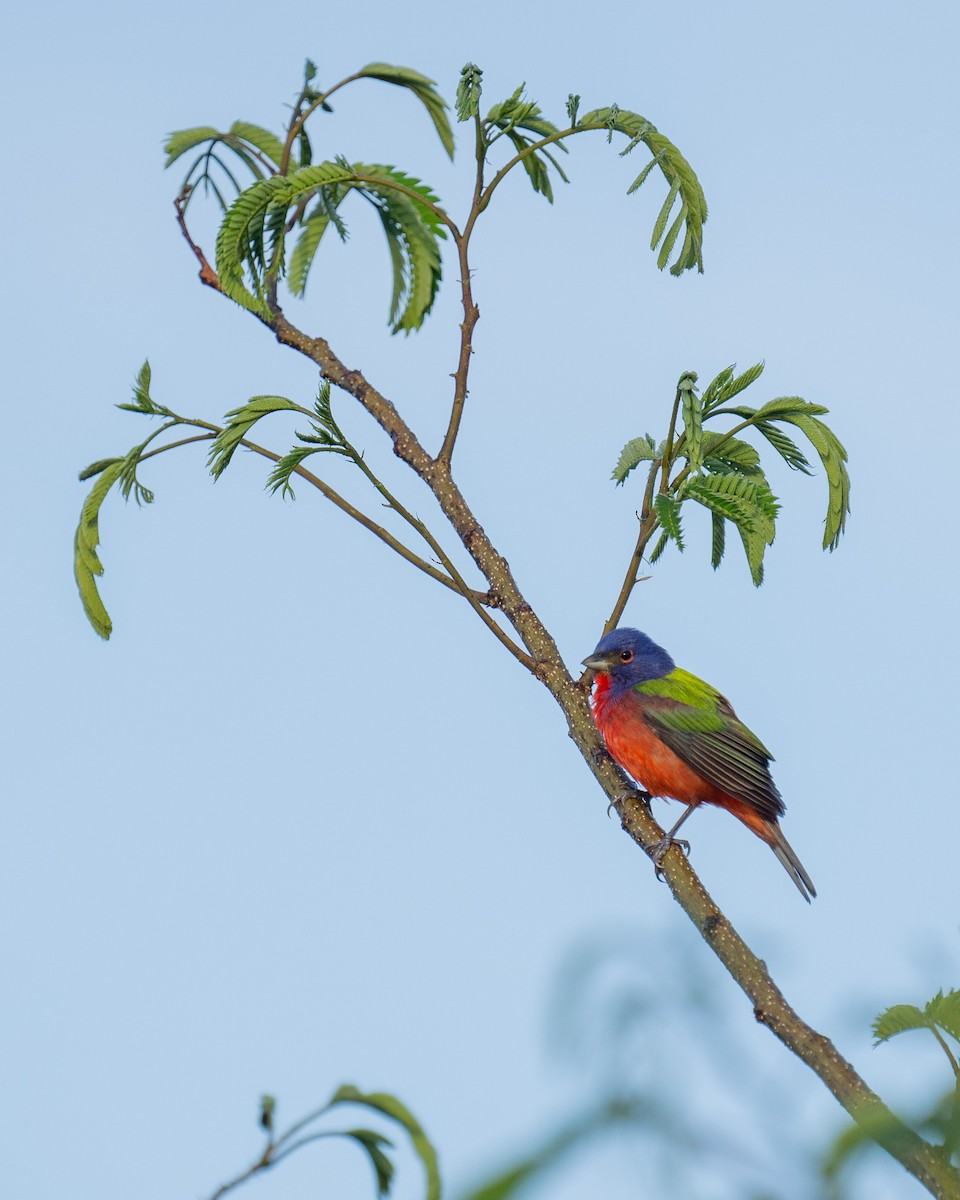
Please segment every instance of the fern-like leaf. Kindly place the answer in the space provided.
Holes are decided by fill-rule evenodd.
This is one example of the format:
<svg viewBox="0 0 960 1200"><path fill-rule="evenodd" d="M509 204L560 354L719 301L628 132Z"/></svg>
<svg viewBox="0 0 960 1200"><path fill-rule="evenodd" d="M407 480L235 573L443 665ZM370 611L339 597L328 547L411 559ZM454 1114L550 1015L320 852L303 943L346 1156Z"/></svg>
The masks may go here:
<svg viewBox="0 0 960 1200"><path fill-rule="evenodd" d="M874 1020L872 1028L876 1046L903 1032L930 1027L931 1021L922 1010L913 1005L902 1004L889 1007Z"/></svg>
<svg viewBox="0 0 960 1200"><path fill-rule="evenodd" d="M718 404L721 389L733 376L735 365L730 365L719 373L710 383L703 392L702 400L704 415L708 414L712 408Z"/></svg>
<svg viewBox="0 0 960 1200"><path fill-rule="evenodd" d="M220 136L217 128L206 126L178 131L170 134L163 148L166 155L165 168L170 166L189 150L206 142L215 140Z"/></svg>
<svg viewBox="0 0 960 1200"><path fill-rule="evenodd" d="M845 529L846 519L850 509L850 478L846 467L847 451L829 428L815 417L804 414L779 417L801 430L817 451L827 476L829 493L823 540L823 549L835 550Z"/></svg>
<svg viewBox="0 0 960 1200"><path fill-rule="evenodd" d="M332 185L318 193L314 207L303 220L301 232L290 259L287 275L287 283L294 295L302 297L305 293L307 278L323 236L332 223L342 241L346 241L348 236L346 226L338 212L339 206L352 189L348 187Z"/></svg>
<svg viewBox="0 0 960 1200"><path fill-rule="evenodd" d="M727 435L705 433L704 437L703 462L706 469L715 474L736 474L765 476L760 464L760 456L756 448L746 441Z"/></svg>
<svg viewBox="0 0 960 1200"><path fill-rule="evenodd" d="M275 165L278 169L283 156L283 143L275 134L257 125L248 122L236 121L230 127L229 133L232 137L247 143L259 151Z"/></svg>
<svg viewBox="0 0 960 1200"><path fill-rule="evenodd" d="M85 614L98 635L105 640L109 639L112 629L112 623L98 590L96 578L103 574L104 569L97 552L99 544L99 512L105 498L120 476L125 459L102 460L81 473L81 479L89 478L93 474L100 475L83 504L74 542L74 573Z"/></svg>
<svg viewBox="0 0 960 1200"><path fill-rule="evenodd" d="M441 1200L441 1183L436 1152L422 1127L407 1107L395 1096L385 1093L363 1093L353 1086L347 1085L338 1089L332 1098L329 1107L344 1103L364 1106L392 1120L403 1128L424 1169L426 1180L425 1200Z"/></svg>
<svg viewBox="0 0 960 1200"><path fill-rule="evenodd" d="M525 85L521 84L510 97L492 107L484 120L486 130L500 130L489 140L494 141L497 136L506 136L511 142L516 152L523 155L520 161L534 190L552 203L553 193L549 170L551 165L565 183L568 179L556 158L543 148L526 154L535 142L558 133L557 127L543 117L538 105L524 96ZM568 148L561 142L556 147L565 154Z"/></svg>
<svg viewBox="0 0 960 1200"><path fill-rule="evenodd" d="M754 382L762 375L765 367L765 362L761 360L740 374L726 381L720 391L719 399L721 403L725 403Z"/></svg>
<svg viewBox="0 0 960 1200"><path fill-rule="evenodd" d="M373 78L407 89L413 93L425 108L450 159L454 158L454 140L451 126L447 114L448 105L436 90L434 81L409 68L382 63L373 63L367 65L358 72L358 76Z"/></svg>
<svg viewBox="0 0 960 1200"><path fill-rule="evenodd" d="M647 556L647 560L650 565L654 565L661 557L670 539L666 532L662 532L652 552Z"/></svg>
<svg viewBox="0 0 960 1200"><path fill-rule="evenodd" d="M284 176L273 176L256 183L240 195L225 215L217 240L217 265L224 291L242 305L268 320L271 312L266 301L266 276L279 274L284 268L285 220L291 206L325 193L325 211L336 224L336 211L345 191L357 189L376 207L386 235L394 267L390 317L394 332L419 328L433 304L440 283L441 265L438 243L446 235L433 193L423 183L390 166L327 161ZM312 230L297 253L294 289L302 288L325 225L318 216L318 227Z"/></svg>
<svg viewBox="0 0 960 1200"><path fill-rule="evenodd" d="M212 443L208 459L208 466L214 479L218 479L229 464L237 448L255 423L268 414L280 411L304 411L300 406L282 396L260 395L254 397L244 405L227 413L225 426Z"/></svg>
<svg viewBox="0 0 960 1200"><path fill-rule="evenodd" d="M658 216L651 241L652 248L656 249L667 230L668 219L678 196L682 206L682 218L675 232L671 228L672 242L667 255L662 257L661 270L666 264L681 227L685 228L684 241L670 268L671 274L678 275L689 269L703 270L702 251L702 229L707 217L707 205L699 180L690 165L677 148L648 121L640 115L614 105L591 111L580 118L580 126L620 132L628 138L627 152L642 142L650 150L656 165L666 180L669 188L668 197ZM632 183L629 192L636 191L647 178L652 168L649 164Z"/></svg>
<svg viewBox="0 0 960 1200"><path fill-rule="evenodd" d="M665 534L674 541L681 552L685 549L684 545L680 511L680 504L674 497L667 493L658 493L654 499L654 506L657 516ZM651 558L651 562L655 560Z"/></svg>
<svg viewBox="0 0 960 1200"><path fill-rule="evenodd" d="M391 1160L384 1151L384 1147L393 1148L393 1143L383 1135L367 1129L351 1129L344 1131L343 1135L355 1141L364 1149L373 1167L377 1184L377 1193L379 1197L385 1197L389 1195L392 1186L395 1169Z"/></svg>
<svg viewBox="0 0 960 1200"><path fill-rule="evenodd" d="M119 404L115 406L120 409L151 416L170 417L175 416L169 409L155 402L150 394L151 370L149 361L145 361L137 375L133 388L134 398L133 403Z"/></svg>
<svg viewBox="0 0 960 1200"><path fill-rule="evenodd" d="M617 463L613 470L612 477L618 485L622 485L630 473L643 461L653 461L656 457L656 447L651 436L647 434L630 440L623 448Z"/></svg>
<svg viewBox="0 0 960 1200"><path fill-rule="evenodd" d="M294 447L278 461L268 477L265 487L270 493L274 494L281 489L284 497L296 498L290 479L307 457L322 452L322 447L305 445L298 447Z"/></svg>
<svg viewBox="0 0 960 1200"><path fill-rule="evenodd" d="M792 440L781 430L771 422L759 419L755 423L755 427L774 448L791 468L811 476L812 472L809 461Z"/></svg>
<svg viewBox="0 0 960 1200"><path fill-rule="evenodd" d="M736 474L718 475L704 475L688 480L684 486L684 497L692 498L711 511L714 516L727 519L735 524L741 537L754 584L759 587L763 579L763 560L766 548L774 542L776 518L779 512L779 502L761 478Z"/></svg>
<svg viewBox="0 0 960 1200"><path fill-rule="evenodd" d="M723 558L725 551L725 544L726 522L723 516L714 510L711 514L712 524L711 563L714 570L718 568Z"/></svg>
<svg viewBox="0 0 960 1200"><path fill-rule="evenodd" d="M945 995L940 991L925 1007L925 1013L929 1018L954 1038L960 1042L960 990L952 990Z"/></svg>
<svg viewBox="0 0 960 1200"><path fill-rule="evenodd" d="M438 240L446 237L446 232L435 212L409 194L413 191L434 207L438 201L430 190L418 180L388 166L356 164L356 173L363 178L362 191L376 208L386 237L393 267L393 285L389 318L394 334L401 331L408 333L420 327L432 308L441 282L441 262ZM398 184L406 190L397 190Z"/></svg>
<svg viewBox="0 0 960 1200"><path fill-rule="evenodd" d="M848 456L843 445L832 431L819 417L827 413L829 409L794 396L774 398L757 409L744 406L733 406L721 410L749 420L769 438L765 426L773 422L788 423L801 430L817 452L825 471L828 483L828 502L822 548L835 550L845 529L847 515L850 511L850 480L846 465ZM794 456L798 469L803 470L807 460L787 438L783 443L787 462Z"/></svg>

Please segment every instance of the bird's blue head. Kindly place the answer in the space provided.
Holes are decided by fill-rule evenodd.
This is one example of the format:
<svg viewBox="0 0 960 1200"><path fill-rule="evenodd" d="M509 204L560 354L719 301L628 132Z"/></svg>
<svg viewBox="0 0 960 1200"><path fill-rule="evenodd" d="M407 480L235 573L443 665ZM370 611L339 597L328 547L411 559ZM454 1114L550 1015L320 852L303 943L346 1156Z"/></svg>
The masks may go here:
<svg viewBox="0 0 960 1200"><path fill-rule="evenodd" d="M630 688L641 682L666 676L676 667L671 656L644 633L632 628L618 628L603 637L592 654L582 664L600 673L609 675L611 684L617 690Z"/></svg>

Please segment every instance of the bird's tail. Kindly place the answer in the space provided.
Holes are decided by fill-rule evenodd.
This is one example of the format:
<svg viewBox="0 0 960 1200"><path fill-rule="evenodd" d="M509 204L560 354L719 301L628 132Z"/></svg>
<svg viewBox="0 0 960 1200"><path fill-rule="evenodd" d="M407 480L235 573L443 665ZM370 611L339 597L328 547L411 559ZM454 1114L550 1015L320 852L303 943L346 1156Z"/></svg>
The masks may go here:
<svg viewBox="0 0 960 1200"><path fill-rule="evenodd" d="M778 825L774 825L767 830L772 836L765 839L771 847L774 853L789 875L808 904L812 897L816 896L816 890L810 878L796 854L782 833Z"/></svg>

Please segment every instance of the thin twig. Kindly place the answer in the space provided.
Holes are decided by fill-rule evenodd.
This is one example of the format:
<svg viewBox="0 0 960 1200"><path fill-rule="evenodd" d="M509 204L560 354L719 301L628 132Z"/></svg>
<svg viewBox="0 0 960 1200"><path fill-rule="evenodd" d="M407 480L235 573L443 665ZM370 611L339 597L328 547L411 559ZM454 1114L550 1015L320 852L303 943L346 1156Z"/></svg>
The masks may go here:
<svg viewBox="0 0 960 1200"><path fill-rule="evenodd" d="M318 97L302 112L297 111L305 98L303 91L295 109L295 115L289 127L281 158L279 174L283 175L287 173L292 146L298 134L306 121L313 112L327 101L331 95L351 82L365 77L358 72L343 79Z"/></svg>
<svg viewBox="0 0 960 1200"><path fill-rule="evenodd" d="M468 600L471 606L487 616L482 607L484 604L492 606L490 595L469 588L459 575L448 575L418 555L386 530L353 505L312 472L300 465L291 471L314 487L339 509L372 533L412 565L452 591ZM141 456L140 462L175 448L196 442L213 440L222 432L222 428L197 420L183 419L178 424L196 425L211 431L206 433L184 438L157 448ZM280 462L282 455L243 438L239 445L275 463Z"/></svg>

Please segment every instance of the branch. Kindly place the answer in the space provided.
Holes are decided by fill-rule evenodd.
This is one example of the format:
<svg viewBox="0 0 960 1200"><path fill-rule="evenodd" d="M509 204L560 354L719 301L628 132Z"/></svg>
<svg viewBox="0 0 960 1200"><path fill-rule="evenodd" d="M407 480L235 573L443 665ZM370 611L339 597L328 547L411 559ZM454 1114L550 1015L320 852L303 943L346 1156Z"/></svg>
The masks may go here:
<svg viewBox="0 0 960 1200"><path fill-rule="evenodd" d="M481 210L486 148L482 123L478 114L474 114L476 170L473 203L462 236L454 229L453 236L458 252L463 313L458 364L454 377L454 397L448 427L438 457L449 468L455 443L458 435L468 391L468 373L473 349L472 344L473 332L479 317L479 309L473 301L471 275L468 257L469 241L477 218Z"/></svg>
<svg viewBox="0 0 960 1200"><path fill-rule="evenodd" d="M449 468L455 443L458 435L468 391L468 374L473 349L472 342L474 329L479 318L479 310L472 297L471 275L468 258L468 243L472 226L471 222L462 236L455 236L459 259L463 314L463 321L460 326L461 335L458 365L454 377L454 397L448 427L437 459Z"/></svg>
<svg viewBox="0 0 960 1200"><path fill-rule="evenodd" d="M521 592L504 557L495 548L451 477L449 458L432 459L392 403L357 370L348 369L324 338L307 336L288 321L278 307L258 318L272 329L278 341L295 349L317 364L329 381L355 398L392 440L394 452L430 487L442 511L490 586L490 599L501 608L529 653L528 668L548 689L564 713L572 739L621 818L622 828L645 850L659 844L664 832L641 803L630 798L627 778L609 757L594 723L587 700L588 686L575 682L565 667L553 638ZM935 1196L945 1199L960 1197L960 1176L929 1143L896 1119L827 1038L802 1021L786 1001L760 959L752 953L710 897L682 853L674 847L664 857L660 868L676 900L752 1003L756 1018L813 1070L855 1120ZM484 202L505 173L504 169L486 190Z"/></svg>
<svg viewBox="0 0 960 1200"><path fill-rule="evenodd" d="M215 270L211 267L202 250L193 240L186 226L185 211L192 189L192 185L185 185L182 191L174 200L174 204L177 214L177 222L183 236L200 264L199 278L204 284L213 288L222 294L222 289L219 278Z"/></svg>
<svg viewBox="0 0 960 1200"><path fill-rule="evenodd" d="M606 634L618 626L634 588L639 581L638 573L646 547L659 525L658 519L652 505L653 493L659 464L659 460L654 460L650 467L641 510L639 515L640 525L637 541L631 556L621 588L611 613L603 627L603 633ZM592 680L594 673L586 672L581 681Z"/></svg>

